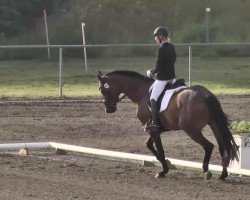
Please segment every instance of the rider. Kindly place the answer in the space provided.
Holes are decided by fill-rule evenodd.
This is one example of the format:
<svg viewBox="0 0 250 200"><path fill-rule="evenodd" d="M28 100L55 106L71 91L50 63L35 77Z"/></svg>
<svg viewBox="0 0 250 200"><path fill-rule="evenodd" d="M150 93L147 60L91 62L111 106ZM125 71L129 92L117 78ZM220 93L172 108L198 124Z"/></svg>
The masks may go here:
<svg viewBox="0 0 250 200"><path fill-rule="evenodd" d="M164 89L167 83L170 82L174 82L175 78L175 71L174 66L176 59L176 54L174 45L170 43L169 34L167 28L163 27L157 27L153 33L155 40L160 46L157 52L157 59L156 64L154 68L150 70L147 70L147 76L152 78L155 74L156 76L156 81L154 82L152 92L150 98L151 108L152 112L152 116L151 121L150 121L145 125L145 129L144 130L150 133L153 132L159 132L160 130L160 124L158 118L158 109L157 102L158 98Z"/></svg>

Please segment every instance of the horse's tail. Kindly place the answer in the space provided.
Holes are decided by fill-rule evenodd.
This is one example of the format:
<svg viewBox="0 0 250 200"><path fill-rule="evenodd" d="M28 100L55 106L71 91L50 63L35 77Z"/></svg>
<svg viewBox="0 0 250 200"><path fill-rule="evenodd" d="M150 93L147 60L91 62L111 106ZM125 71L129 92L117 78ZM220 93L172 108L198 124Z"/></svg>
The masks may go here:
<svg viewBox="0 0 250 200"><path fill-rule="evenodd" d="M206 102L208 106L210 114L211 114L211 120L213 120L219 131L220 135L221 142L224 144L224 147L227 154L230 158L232 160L237 159L235 160L239 161L238 148L237 144L235 142L229 127L230 127L230 124L228 119L226 115L222 109L221 105L219 101L216 97L216 96L211 93L206 96ZM228 164L229 166L229 161Z"/></svg>

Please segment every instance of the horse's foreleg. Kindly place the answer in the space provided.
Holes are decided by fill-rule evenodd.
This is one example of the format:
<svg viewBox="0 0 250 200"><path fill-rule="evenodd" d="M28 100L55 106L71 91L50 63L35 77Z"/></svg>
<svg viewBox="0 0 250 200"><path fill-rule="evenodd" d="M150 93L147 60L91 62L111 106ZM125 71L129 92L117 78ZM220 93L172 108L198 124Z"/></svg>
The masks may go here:
<svg viewBox="0 0 250 200"><path fill-rule="evenodd" d="M151 134L152 139L154 142L156 146L156 148L155 152L157 156L156 157L161 163L163 167L163 170L156 175L156 178L161 178L165 177L165 174L168 173L169 169L167 163L165 159L165 155L164 150L162 144L161 137L160 139L160 134L156 133L152 133L154 134Z"/></svg>
<svg viewBox="0 0 250 200"><path fill-rule="evenodd" d="M159 160L159 155L157 151L154 147L153 145L154 141L152 137L150 135L150 137L147 142L146 144L148 149L152 152L155 157Z"/></svg>

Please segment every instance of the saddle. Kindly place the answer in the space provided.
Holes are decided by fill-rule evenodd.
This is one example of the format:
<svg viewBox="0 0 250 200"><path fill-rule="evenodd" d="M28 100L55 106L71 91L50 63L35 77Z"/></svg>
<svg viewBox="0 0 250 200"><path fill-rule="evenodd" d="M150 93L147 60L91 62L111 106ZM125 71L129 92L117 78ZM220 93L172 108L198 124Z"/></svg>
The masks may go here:
<svg viewBox="0 0 250 200"><path fill-rule="evenodd" d="M180 89L182 89L186 87L187 87L185 83L185 82L184 78L181 78L177 79L173 82L171 82L167 83L167 84L162 92L159 97L157 101L157 107L158 111L160 111L161 105L162 102L166 91L167 90L174 90L175 89L181 87ZM160 127L160 132L168 131L170 130L166 129L159 123ZM151 110L151 106L150 101L149 99L148 105ZM153 87L151 87L149 91L149 94L151 94L152 90ZM172 91L171 94L172 97L172 94L174 94L174 92ZM151 120L150 118L149 123ZM159 118L158 121L160 121ZM171 96L170 98L171 100Z"/></svg>
<svg viewBox="0 0 250 200"><path fill-rule="evenodd" d="M160 109L161 103L163 98L166 91L167 90L174 89L179 87L184 86L186 87L185 80L184 78L180 78L178 79L177 79L173 82L171 82L167 83L167 84L162 92L159 97L157 101L158 110ZM153 88L152 86L149 91L149 95L151 95L152 91L152 87ZM150 108L150 100L148 104L149 106Z"/></svg>

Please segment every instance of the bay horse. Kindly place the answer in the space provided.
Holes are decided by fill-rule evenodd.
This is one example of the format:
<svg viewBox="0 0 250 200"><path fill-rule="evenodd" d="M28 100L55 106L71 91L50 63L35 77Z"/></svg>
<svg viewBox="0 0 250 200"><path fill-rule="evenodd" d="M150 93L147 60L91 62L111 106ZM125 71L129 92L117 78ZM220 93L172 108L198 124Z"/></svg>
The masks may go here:
<svg viewBox="0 0 250 200"><path fill-rule="evenodd" d="M238 155L238 148L233 138L230 128L230 124L228 119L221 106L220 102L214 94L203 86L197 85L196 86L188 87L177 92L172 97L166 110L160 113L159 118L162 125L165 130L182 130L188 134L192 139L203 147L205 154L202 167L205 174L210 173L209 178L211 178L211 173L208 169L210 159L214 145L205 138L202 133L202 129L207 125L209 125L219 145L219 151L222 158L222 173L219 179L224 180L228 176L227 167L229 166L230 160L239 160ZM155 80L133 71L127 71L117 70L103 75L100 71L97 76L100 83L100 87L99 89L102 94L105 107L107 113L114 113L117 109L117 104L120 100L119 95L122 94L126 95L137 107L137 117L143 126L149 121L151 114L148 106L149 98L149 89ZM165 175L169 170L166 159L160 136L161 132L157 133L150 133L146 146L162 164L163 170L157 173L156 177L159 178L165 177Z"/></svg>

